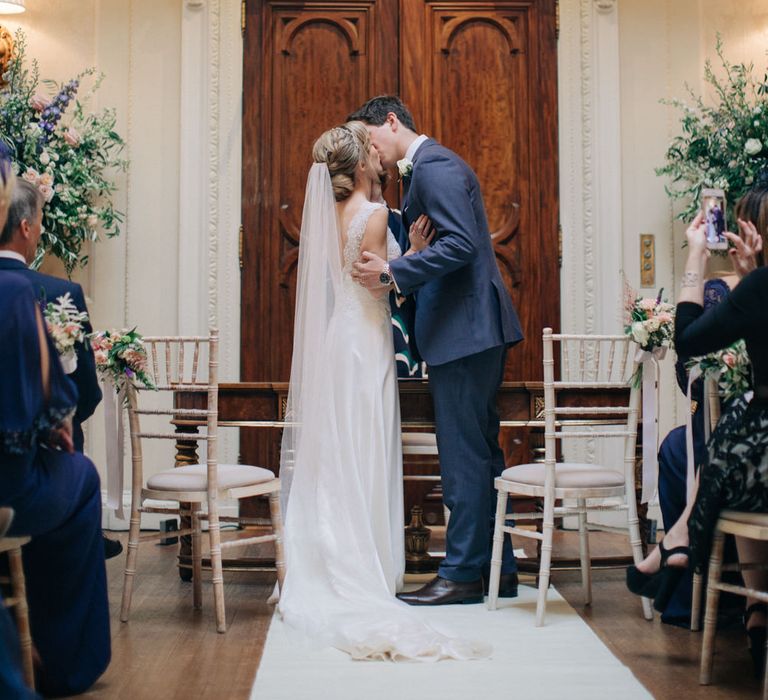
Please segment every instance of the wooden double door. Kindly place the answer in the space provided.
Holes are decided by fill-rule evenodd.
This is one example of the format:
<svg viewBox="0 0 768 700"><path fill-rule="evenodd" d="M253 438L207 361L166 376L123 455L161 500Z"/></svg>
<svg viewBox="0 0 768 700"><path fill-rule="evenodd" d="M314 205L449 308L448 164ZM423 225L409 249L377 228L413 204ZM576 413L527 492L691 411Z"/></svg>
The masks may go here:
<svg viewBox="0 0 768 700"><path fill-rule="evenodd" d="M508 382L541 380L541 329L547 325L558 328L560 314L557 168L556 0L444 1L422 0L346 0L322 2L295 2L280 0L245 0L243 127L241 381L280 382L289 380L299 236L305 184L313 141L326 129L341 122L371 95L397 93L412 110L417 128L457 152L476 170L481 184L499 266L519 314L526 340L509 353L505 377ZM247 448L244 440L243 451L274 468L274 456ZM398 206L399 193L395 182L386 194L391 205Z"/></svg>

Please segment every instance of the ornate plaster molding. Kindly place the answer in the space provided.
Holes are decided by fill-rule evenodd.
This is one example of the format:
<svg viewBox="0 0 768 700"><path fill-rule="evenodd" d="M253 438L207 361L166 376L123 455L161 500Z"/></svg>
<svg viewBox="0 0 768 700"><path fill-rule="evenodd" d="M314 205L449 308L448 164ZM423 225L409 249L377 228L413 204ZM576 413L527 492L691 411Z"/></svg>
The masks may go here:
<svg viewBox="0 0 768 700"><path fill-rule="evenodd" d="M604 13L609 13L616 9L617 0L594 0L594 3L598 11Z"/></svg>

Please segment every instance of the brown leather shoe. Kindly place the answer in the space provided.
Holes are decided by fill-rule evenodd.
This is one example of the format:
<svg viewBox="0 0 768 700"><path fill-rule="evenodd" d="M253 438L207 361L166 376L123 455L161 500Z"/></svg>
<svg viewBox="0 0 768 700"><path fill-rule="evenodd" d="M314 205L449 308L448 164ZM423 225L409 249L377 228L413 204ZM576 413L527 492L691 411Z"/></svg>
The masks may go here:
<svg viewBox="0 0 768 700"><path fill-rule="evenodd" d="M517 573L509 573L507 574L501 574L500 578L499 591L498 597L503 598L514 598L518 596L518 588L519 582ZM484 587L484 593L487 595L489 591L489 579L484 577L483 581Z"/></svg>
<svg viewBox="0 0 768 700"><path fill-rule="evenodd" d="M436 576L432 581L416 591L400 593L396 597L410 605L436 605L459 604L474 604L483 602L483 585L482 578L472 582L456 582Z"/></svg>

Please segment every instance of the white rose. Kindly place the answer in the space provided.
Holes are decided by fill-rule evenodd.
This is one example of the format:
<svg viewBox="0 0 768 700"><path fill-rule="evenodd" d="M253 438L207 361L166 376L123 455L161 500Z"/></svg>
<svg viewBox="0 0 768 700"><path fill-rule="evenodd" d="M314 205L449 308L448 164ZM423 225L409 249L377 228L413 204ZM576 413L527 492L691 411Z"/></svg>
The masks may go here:
<svg viewBox="0 0 768 700"><path fill-rule="evenodd" d="M649 334L647 330L642 322L634 322L631 327L632 333L632 337L639 345L644 346L648 342L649 338Z"/></svg>
<svg viewBox="0 0 768 700"><path fill-rule="evenodd" d="M661 326L661 322L657 316L650 319L645 323L647 330L651 333L658 331Z"/></svg>
<svg viewBox="0 0 768 700"><path fill-rule="evenodd" d="M744 150L748 155L752 156L756 155L762 151L763 145L759 139L751 138L746 141L744 146Z"/></svg>
<svg viewBox="0 0 768 700"><path fill-rule="evenodd" d="M397 166L401 177L410 177L413 169L413 165L412 161L406 158L404 158L397 161Z"/></svg>
<svg viewBox="0 0 768 700"><path fill-rule="evenodd" d="M51 160L50 156L47 151L43 151L40 155L39 161L40 160L41 165L47 165L49 164Z"/></svg>
<svg viewBox="0 0 768 700"><path fill-rule="evenodd" d="M95 229L98 224L98 216L94 214L92 214L88 216L87 220L87 224L90 229Z"/></svg>

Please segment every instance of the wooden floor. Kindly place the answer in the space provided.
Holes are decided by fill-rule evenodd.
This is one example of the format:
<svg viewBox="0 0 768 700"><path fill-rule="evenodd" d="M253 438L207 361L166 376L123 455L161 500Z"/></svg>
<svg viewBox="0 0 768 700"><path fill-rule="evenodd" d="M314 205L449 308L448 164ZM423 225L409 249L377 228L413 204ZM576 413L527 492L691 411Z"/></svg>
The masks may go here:
<svg viewBox="0 0 768 700"><path fill-rule="evenodd" d="M113 660L107 672L91 691L80 697L104 700L138 700L164 698L244 700L248 699L273 611L266 603L274 584L263 574L225 574L228 630L224 636L215 632L210 584L204 585L204 610L196 613L191 607L191 585L180 582L176 569L175 548L146 544L141 547L131 620L127 625L118 620L124 556L108 561L112 623ZM555 573L554 584L617 657L629 667L656 699L675 700L698 698L709 700L735 700L759 698L759 684L753 678L743 630L735 629L718 633L714 685L702 688L697 682L701 634L642 619L639 600L625 590L622 571L595 571L593 586L593 607L582 607L578 573L568 572ZM624 538L598 532L591 540L593 556L624 553ZM575 556L576 538L572 533L562 533L556 551L568 556Z"/></svg>

